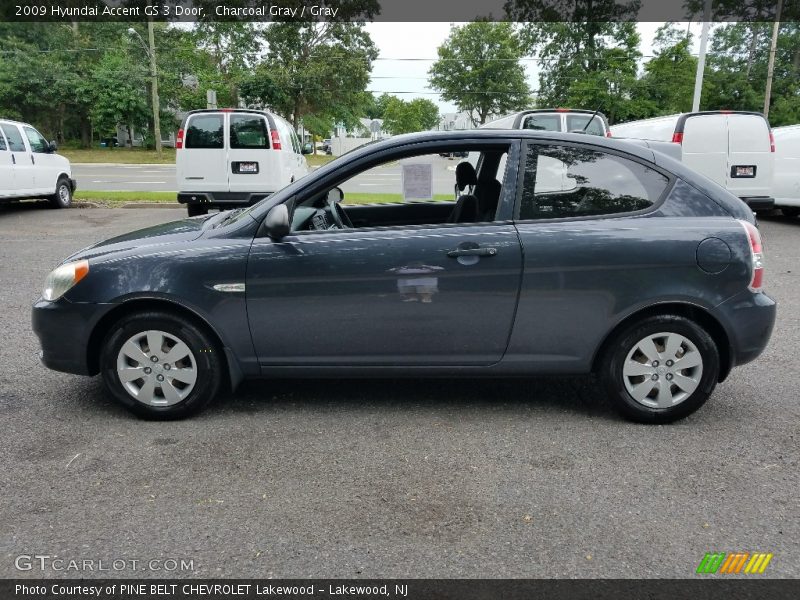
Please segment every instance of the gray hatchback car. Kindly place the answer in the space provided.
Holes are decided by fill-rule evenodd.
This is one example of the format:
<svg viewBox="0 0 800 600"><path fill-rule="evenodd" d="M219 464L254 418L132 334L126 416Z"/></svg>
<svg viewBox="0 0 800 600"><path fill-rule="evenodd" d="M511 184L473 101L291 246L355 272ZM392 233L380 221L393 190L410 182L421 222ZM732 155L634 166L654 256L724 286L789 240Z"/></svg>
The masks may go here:
<svg viewBox="0 0 800 600"><path fill-rule="evenodd" d="M33 327L41 342L43 363L52 369L87 375L101 374L112 396L144 418L173 419L197 413L224 387L235 388L244 378L376 376L451 377L594 374L622 415L639 422L662 423L684 417L700 407L732 368L757 358L768 342L777 312L774 301L763 292L763 245L752 213L740 199L679 163L642 145L594 136L550 132L484 130L403 135L356 149L249 208L167 223L101 242L70 256L47 277L42 298L33 306ZM469 156L458 164L441 156Z"/></svg>

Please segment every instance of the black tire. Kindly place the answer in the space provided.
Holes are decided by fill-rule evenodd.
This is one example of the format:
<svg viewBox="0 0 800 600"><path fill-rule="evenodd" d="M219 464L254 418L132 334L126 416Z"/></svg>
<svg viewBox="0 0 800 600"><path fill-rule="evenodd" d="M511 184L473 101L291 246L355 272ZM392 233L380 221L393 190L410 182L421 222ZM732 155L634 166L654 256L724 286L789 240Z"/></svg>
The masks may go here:
<svg viewBox="0 0 800 600"><path fill-rule="evenodd" d="M800 216L800 208L796 207L782 207L781 210L784 216L791 218L795 218Z"/></svg>
<svg viewBox="0 0 800 600"><path fill-rule="evenodd" d="M212 337L201 327L181 316L159 311L135 313L124 317L114 326L103 342L101 353L101 373L106 387L117 401L139 417L151 420L172 420L185 418L198 413L215 397L220 387L224 370L224 362ZM163 332L186 344L195 360L196 381L186 397L174 404L167 406L154 406L138 400L123 386L117 371L117 362L122 346L133 337L149 330ZM179 368L177 362L172 368Z"/></svg>
<svg viewBox="0 0 800 600"><path fill-rule="evenodd" d="M206 206L199 204L187 204L188 217L192 217L204 215L208 214L208 209Z"/></svg>
<svg viewBox="0 0 800 600"><path fill-rule="evenodd" d="M625 417L636 422L657 424L671 422L686 417L701 407L713 391L718 380L720 365L719 353L716 344L707 331L690 319L676 315L661 315L643 319L624 328L605 347L605 354L601 359L598 375L607 394L617 410ZM643 402L656 403L656 399L645 397L642 402L637 401L628 390L623 372L623 365L636 346L646 338L661 333L678 334L694 345L702 360L702 369L696 389L686 397L675 404L665 408L646 406ZM666 367L667 355L663 354L664 364L658 366L669 375L654 373L660 379L653 393L657 394L663 382L683 374L690 374L692 370L673 373ZM632 384L653 377L641 375L641 380L634 378L628 380ZM679 387L671 383L669 387L677 394L683 393ZM650 369L652 363L646 361L645 366Z"/></svg>
<svg viewBox="0 0 800 600"><path fill-rule="evenodd" d="M52 208L69 208L72 203L72 188L69 179L66 177L62 176L57 181L55 193L49 197L49 201Z"/></svg>

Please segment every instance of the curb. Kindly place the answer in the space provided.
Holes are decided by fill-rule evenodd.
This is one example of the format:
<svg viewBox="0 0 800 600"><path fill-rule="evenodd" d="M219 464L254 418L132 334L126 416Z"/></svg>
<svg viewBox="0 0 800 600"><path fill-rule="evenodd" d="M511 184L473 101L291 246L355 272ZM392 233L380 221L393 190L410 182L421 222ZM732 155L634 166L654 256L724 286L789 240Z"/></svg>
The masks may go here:
<svg viewBox="0 0 800 600"><path fill-rule="evenodd" d="M102 203L104 202L82 201L73 201L71 208L78 208L82 209L93 208L111 208L128 209L151 208L180 208L185 206L176 202L128 202L124 203L114 202Z"/></svg>
<svg viewBox="0 0 800 600"><path fill-rule="evenodd" d="M89 163L71 162L71 166L89 167L93 166L102 167L175 167L175 163Z"/></svg>

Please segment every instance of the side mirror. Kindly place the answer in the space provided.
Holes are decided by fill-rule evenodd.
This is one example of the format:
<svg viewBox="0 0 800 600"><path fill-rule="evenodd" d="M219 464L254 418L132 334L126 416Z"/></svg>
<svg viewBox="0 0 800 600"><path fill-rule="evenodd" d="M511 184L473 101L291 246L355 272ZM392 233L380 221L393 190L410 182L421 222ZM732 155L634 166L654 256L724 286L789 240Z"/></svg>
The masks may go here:
<svg viewBox="0 0 800 600"><path fill-rule="evenodd" d="M53 153L57 151L57 145L56 141L50 141L46 148L46 152L49 153Z"/></svg>
<svg viewBox="0 0 800 600"><path fill-rule="evenodd" d="M287 236L290 232L289 210L285 204L280 204L273 207L268 213L265 219L264 225L268 236L273 240L277 241Z"/></svg>
<svg viewBox="0 0 800 600"><path fill-rule="evenodd" d="M328 204L336 203L340 203L344 198L344 192L339 187L335 187L328 191L327 196L327 200Z"/></svg>
<svg viewBox="0 0 800 600"><path fill-rule="evenodd" d="M313 152L313 147L311 143L307 143L302 146L301 152L305 155L310 154L314 153Z"/></svg>

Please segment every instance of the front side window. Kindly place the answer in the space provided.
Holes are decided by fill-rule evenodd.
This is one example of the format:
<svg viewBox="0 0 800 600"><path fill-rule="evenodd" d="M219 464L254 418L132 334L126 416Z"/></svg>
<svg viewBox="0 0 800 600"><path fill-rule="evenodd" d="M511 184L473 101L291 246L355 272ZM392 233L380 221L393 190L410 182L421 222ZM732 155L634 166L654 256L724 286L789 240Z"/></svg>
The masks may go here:
<svg viewBox="0 0 800 600"><path fill-rule="evenodd" d="M9 149L13 152L25 152L26 148L22 137L17 127L9 124L5 124L0 127L4 133L7 139Z"/></svg>
<svg viewBox="0 0 800 600"><path fill-rule="evenodd" d="M33 152L38 153L43 153L47 151L48 144L44 137L36 130L26 125L23 129Z"/></svg>
<svg viewBox="0 0 800 600"><path fill-rule="evenodd" d="M560 131L561 117L559 114L533 114L526 117L522 128L524 129L544 131Z"/></svg>
<svg viewBox="0 0 800 600"><path fill-rule="evenodd" d="M232 115L230 122L230 147L233 149L266 149L270 148L267 126L264 118L257 115Z"/></svg>
<svg viewBox="0 0 800 600"><path fill-rule="evenodd" d="M616 155L586 147L530 144L527 148L525 170L519 216L521 220L536 219L550 219L614 214L631 212L649 208L657 201L667 187L669 180L662 174L642 164Z"/></svg>
<svg viewBox="0 0 800 600"><path fill-rule="evenodd" d="M197 115L190 118L186 134L185 148L204 149L219 149L223 148L224 137L223 126L223 116L219 114L210 114L206 115Z"/></svg>

